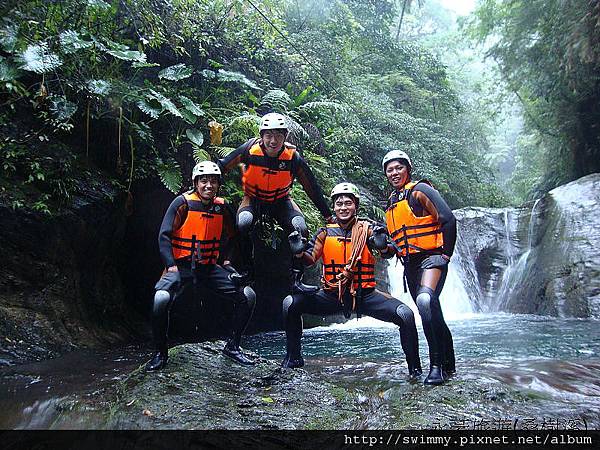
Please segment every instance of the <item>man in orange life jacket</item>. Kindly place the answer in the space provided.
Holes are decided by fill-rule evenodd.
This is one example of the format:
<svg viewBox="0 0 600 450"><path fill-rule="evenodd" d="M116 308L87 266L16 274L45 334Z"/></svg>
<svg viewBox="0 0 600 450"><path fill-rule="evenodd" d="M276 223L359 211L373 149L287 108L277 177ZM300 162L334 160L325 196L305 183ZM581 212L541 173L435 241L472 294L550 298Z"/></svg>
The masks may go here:
<svg viewBox="0 0 600 450"><path fill-rule="evenodd" d="M269 113L262 118L260 128L260 139L251 139L223 159L219 160L218 164L224 172L242 162L245 167L242 180L244 195L237 213L237 227L242 236L248 235L260 214L266 214L276 219L287 233L296 229L304 238L308 237L308 231L303 214L289 195L294 179L297 178L309 197L326 220L331 220L331 211L313 174L304 160L294 146L285 142L288 132L286 117L277 113ZM250 239L243 239L241 243L244 262L244 271L251 271L252 251ZM303 267L293 260L294 287L301 290L307 288L300 283Z"/></svg>
<svg viewBox="0 0 600 450"><path fill-rule="evenodd" d="M385 228L371 225L365 221L358 220L357 213L360 197L358 189L352 183L340 183L334 187L331 193L337 223L328 225L317 232L307 248L300 235L295 231L288 237L293 254L309 266L321 259L323 264L322 289L315 293L296 293L285 298L283 302L283 314L286 333L286 354L282 366L292 368L301 367L305 364L301 354L302 313L322 315L334 314L343 312L348 319L352 311L398 325L400 330L401 344L406 357L410 377L415 378L421 375L421 367L418 350L418 339L413 313L409 307L398 300L375 289L375 261L372 250L387 249L387 239Z"/></svg>
<svg viewBox="0 0 600 450"><path fill-rule="evenodd" d="M387 153L383 159L382 166L388 181L394 189L389 199L386 214L387 229L394 243L382 252L382 256L387 257L397 256L403 261L405 278L412 297L418 307L429 348L430 364L430 371L423 383L437 385L444 383L444 375L455 373L455 360L452 336L443 316L439 298L446 278L449 261L453 253L456 239L456 220L451 210L436 190L425 180L411 182L412 165L408 155L404 151L394 150Z"/></svg>
<svg viewBox="0 0 600 450"><path fill-rule="evenodd" d="M232 212L222 199L217 196L222 172L214 162L204 161L195 166L192 173L193 190L175 198L169 207L163 219L159 233L159 242L160 254L165 266L164 274L156 284L152 319L153 337L156 353L146 367L149 371L162 369L166 365L168 357L167 339L169 324L169 312L173 302L182 297L189 288L194 286L194 301L217 295L231 299L234 303L233 324L233 334L223 350L224 354L241 364L248 365L255 363L242 353L239 347L242 335L251 317L255 304L255 294L251 287L242 285L240 276L228 261L232 250L231 242L235 230ZM223 260L223 265L217 264Z"/></svg>

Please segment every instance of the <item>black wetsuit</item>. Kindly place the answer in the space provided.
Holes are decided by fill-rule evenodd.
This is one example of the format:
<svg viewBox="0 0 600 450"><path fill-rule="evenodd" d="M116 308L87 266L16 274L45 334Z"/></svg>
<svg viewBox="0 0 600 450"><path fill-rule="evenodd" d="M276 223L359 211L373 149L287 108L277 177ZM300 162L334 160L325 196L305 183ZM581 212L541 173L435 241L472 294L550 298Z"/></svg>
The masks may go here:
<svg viewBox="0 0 600 450"><path fill-rule="evenodd" d="M418 338L413 314L410 308L399 300L374 288L362 288L357 290L356 309L357 315L367 315L383 321L397 324L400 330L401 343L411 373L416 369L420 369L420 363L418 351ZM296 360L301 358L302 314L327 315L343 313L348 304L352 304L351 293L346 289L343 305L339 300L337 290L329 289L321 289L314 294L294 294L284 299L284 317L287 342L286 346L287 354L286 359ZM311 265L322 258L324 244L327 233L326 228L321 228L312 239L302 258L305 264ZM344 229L340 227L332 230L340 234L340 238L351 239L351 227Z"/></svg>
<svg viewBox="0 0 600 450"><path fill-rule="evenodd" d="M272 202L265 202L251 197L248 204L241 204L237 214L237 222L239 226L239 216L242 211L248 211L252 213L255 222L260 214L266 214L276 219L281 226L288 232L293 231L292 219L297 216L304 217L300 210L292 203L291 198L288 196ZM325 219L331 216L330 208L314 175L298 151L295 151L291 163L291 173L293 178L297 178L307 194ZM217 162L223 172L227 172L239 163L248 164L251 146L260 141L254 138L243 144L231 153ZM280 162L277 157L269 157L263 149L266 168L276 169ZM307 230L297 230L306 235ZM239 229L244 232L243 226Z"/></svg>
<svg viewBox="0 0 600 450"><path fill-rule="evenodd" d="M443 247L437 249L414 253L402 258L406 280L411 296L419 308L424 330L428 343L430 355L441 355L441 363L446 371L453 372L455 369L455 362L453 341L451 333L444 319L439 298L447 276L448 266L440 267L441 274L434 289L429 292L427 287L422 284L425 271L433 269L422 269L422 262L431 255L438 255L443 254L451 258L456 242L456 220L452 211L436 189L425 183L418 183L412 190L408 198L409 205L414 214L419 217L428 215L432 212L436 214L441 227L443 239ZM419 295L424 292L430 296L429 308L423 308L417 300ZM396 191L390 196L388 207L399 201L400 192ZM429 202L427 206L435 211L429 211L419 199L424 195ZM396 252L390 248L388 253L382 255L389 258ZM414 195L415 191L421 193Z"/></svg>
<svg viewBox="0 0 600 450"><path fill-rule="evenodd" d="M234 303L233 327L233 341L238 346L243 332L252 315L254 304L254 294L249 287L237 286L230 280L228 271L218 264L195 264L193 269L190 257L175 260L173 256L171 236L174 230L178 229L184 222L187 215L187 203L183 196L177 196L167 210L162 222L158 238L161 257L166 268L176 265L180 276L180 283L172 283L172 272L165 272L154 288L158 291L166 291L170 294L167 299L155 296L152 319L153 337L157 350L166 351L169 322L169 313L174 303L192 290L193 300L198 306L201 301L211 299L216 295L229 299ZM212 204L205 206L205 212L212 212L217 207L223 208L223 227L219 263L230 259L235 250L235 229L233 219L233 214L227 204L223 205Z"/></svg>

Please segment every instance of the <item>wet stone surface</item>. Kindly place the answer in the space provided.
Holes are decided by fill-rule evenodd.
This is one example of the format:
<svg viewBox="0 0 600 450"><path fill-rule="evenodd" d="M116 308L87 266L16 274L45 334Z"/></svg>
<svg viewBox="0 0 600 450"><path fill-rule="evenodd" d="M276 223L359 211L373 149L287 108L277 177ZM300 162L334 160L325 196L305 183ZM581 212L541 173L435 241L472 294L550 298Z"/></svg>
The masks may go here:
<svg viewBox="0 0 600 450"><path fill-rule="evenodd" d="M328 382L318 378L301 369L291 370L281 370L276 362L263 359L254 354L258 364L248 367L239 365L221 354L224 342L218 341L213 343L189 344L170 349L168 366L160 372L145 373L142 366L122 382L118 389L117 399L112 406L109 421L112 428L134 429L138 428L231 429L294 429L317 428L347 428L359 411L350 394Z"/></svg>

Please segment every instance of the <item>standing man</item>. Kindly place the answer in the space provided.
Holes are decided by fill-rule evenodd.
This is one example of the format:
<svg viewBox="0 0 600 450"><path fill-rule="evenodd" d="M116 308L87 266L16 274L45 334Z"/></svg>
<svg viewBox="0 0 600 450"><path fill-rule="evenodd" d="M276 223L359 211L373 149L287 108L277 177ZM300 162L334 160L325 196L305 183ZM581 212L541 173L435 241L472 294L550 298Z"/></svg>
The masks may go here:
<svg viewBox="0 0 600 450"><path fill-rule="evenodd" d="M233 333L223 350L224 354L241 364L250 365L255 363L240 351L240 343L242 335L251 317L255 304L255 292L248 286L244 286L240 283L241 277L231 265L229 259L232 248L231 241L234 236L234 227L233 214L222 198L217 197L221 179L221 171L214 162L204 161L195 166L192 173L193 190L175 198L169 207L163 219L159 233L159 244L160 252L165 268L162 276L155 286L156 292L154 299L152 320L153 338L156 352L145 368L149 371L160 370L166 365L168 357L168 343L169 315L172 304L186 293L188 289L193 288L193 301L197 302L218 295L228 298L234 303L233 324Z"/></svg>
<svg viewBox="0 0 600 450"><path fill-rule="evenodd" d="M244 195L237 213L237 224L239 232L246 238L242 240L242 249L244 264L243 271L252 272L252 252L251 241L247 238L254 224L261 214L265 214L275 219L288 233L295 230L303 237L308 237L308 231L304 216L290 196L290 192L294 179L297 178L309 197L326 220L331 220L331 211L313 174L295 147L285 141L288 133L288 127L284 116L277 113L269 113L262 118L260 128L260 139L252 138L223 159L218 161L220 168L225 172L240 163L244 164L242 182ZM303 266L296 261L292 265L295 290L307 288L300 282L303 272Z"/></svg>
<svg viewBox="0 0 600 450"><path fill-rule="evenodd" d="M386 154L382 162L383 169L388 181L394 190L389 199L386 214L387 229L394 243L381 253L383 257L391 257L395 255L403 261L404 273L412 297L418 307L429 348L430 364L430 371L423 383L437 385L444 383L444 374L451 374L455 372L455 357L452 336L443 316L439 298L447 275L449 261L453 253L456 240L456 220L450 208L428 181L411 181L412 164L408 155L401 150L393 150Z"/></svg>
<svg viewBox="0 0 600 450"><path fill-rule="evenodd" d="M302 313L328 315L343 312L348 319L354 310L358 315L364 314L386 322L391 322L399 326L402 348L405 354L410 378L418 378L422 373L418 350L418 337L412 310L400 301L375 289L375 262L372 249L387 249L387 236L384 227L372 227L368 222L358 220L357 213L360 197L357 187L350 183L340 183L334 187L331 193L337 223L328 225L320 229L311 241L308 249L297 232L293 232L289 237L291 250L297 258L310 266L321 258L323 264L322 289L314 293L297 293L285 298L283 304L283 314L287 340L286 355L282 365L291 368L301 367L305 364L301 355Z"/></svg>

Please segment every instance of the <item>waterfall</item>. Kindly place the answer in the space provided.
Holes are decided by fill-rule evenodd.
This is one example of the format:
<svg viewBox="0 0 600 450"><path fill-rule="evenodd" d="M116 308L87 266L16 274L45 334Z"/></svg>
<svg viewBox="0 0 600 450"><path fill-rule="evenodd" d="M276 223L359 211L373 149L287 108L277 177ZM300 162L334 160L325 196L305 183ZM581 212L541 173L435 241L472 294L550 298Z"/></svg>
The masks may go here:
<svg viewBox="0 0 600 450"><path fill-rule="evenodd" d="M505 213L505 228L507 235L507 246L506 250L507 260L507 266L503 274L501 285L499 289L496 302L492 307L492 311L502 311L509 300L514 290L519 284L522 279L527 263L530 254L533 246L533 241L535 229L535 211L540 199L536 199L533 205L530 215L526 240L527 244L524 251L515 262L514 256L512 251L511 238L511 232L507 213Z"/></svg>
<svg viewBox="0 0 600 450"><path fill-rule="evenodd" d="M462 318L473 313L473 308L466 289L463 282L464 276L463 271L459 263L453 258L451 259L445 284L440 297L441 306L445 319L452 320ZM392 295L411 307L415 315L417 322L420 323L420 317L415 303L408 292L404 293L403 280L404 270L402 264L394 258L389 260L388 271L388 275L390 282L390 290Z"/></svg>

